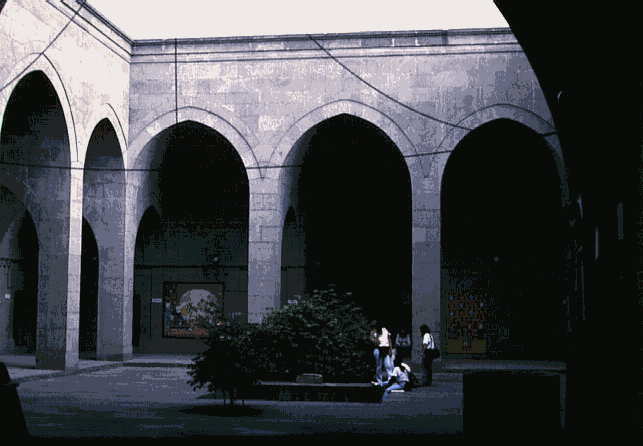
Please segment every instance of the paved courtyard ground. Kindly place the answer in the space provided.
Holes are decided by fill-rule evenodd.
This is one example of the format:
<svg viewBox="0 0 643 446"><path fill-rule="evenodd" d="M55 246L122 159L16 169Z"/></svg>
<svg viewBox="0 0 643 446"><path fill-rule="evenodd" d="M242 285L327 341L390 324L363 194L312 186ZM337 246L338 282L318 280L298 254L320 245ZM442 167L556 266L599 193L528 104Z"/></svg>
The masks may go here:
<svg viewBox="0 0 643 446"><path fill-rule="evenodd" d="M461 433L463 429L462 398L462 381L455 377L450 381L435 382L434 387L416 389L410 392L394 394L383 404L308 402L283 402L246 400L246 407L224 407L222 400L213 399L205 389L194 391L188 384L188 368L146 367L117 367L92 372L21 382L18 391L30 434L34 436L89 437L125 436L130 437L211 435L233 435L250 436L337 433L351 432L364 434L385 433Z"/></svg>
<svg viewBox="0 0 643 446"><path fill-rule="evenodd" d="M565 425L565 364L548 362L453 359L443 361L434 373L433 387L415 389L410 392L394 394L383 404L314 402L289 402L246 400L246 408L225 406L204 389L194 391L188 384L188 366L194 361L191 356L138 354L131 360L120 362L80 360L78 372L70 375L61 371L36 369L34 355L0 355L0 360L6 364L11 379L20 383L17 389L30 435L42 437L143 437L214 435L246 436L320 434L336 435L351 434L451 434L461 436L467 423L464 418L463 372L467 370L524 370L561 372L561 426ZM488 435L507 429L503 414L516 413L515 407L492 414L493 423L484 429ZM534 432L524 432L524 438L533 437ZM479 439L481 432L476 432L474 437Z"/></svg>

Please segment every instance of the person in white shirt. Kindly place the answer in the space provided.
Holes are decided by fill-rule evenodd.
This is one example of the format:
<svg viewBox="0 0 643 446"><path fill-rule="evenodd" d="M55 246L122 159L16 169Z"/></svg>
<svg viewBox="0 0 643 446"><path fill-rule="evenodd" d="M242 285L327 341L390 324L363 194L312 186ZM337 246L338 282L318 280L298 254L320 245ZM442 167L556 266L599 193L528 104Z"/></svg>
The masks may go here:
<svg viewBox="0 0 643 446"><path fill-rule="evenodd" d="M373 341L375 345L374 354L376 366L376 382L372 383L377 385L382 386L383 380L382 366L383 364L386 371L386 380L388 380L393 370L392 364L393 350L393 346L390 338L390 334L387 329L383 327L374 319L371 323L372 330L370 334L371 341Z"/></svg>
<svg viewBox="0 0 643 446"><path fill-rule="evenodd" d="M422 357L422 364L423 386L432 386L432 362L434 358L433 353L435 346L434 340L429 327L424 323L420 328L423 339L423 347L421 355Z"/></svg>
<svg viewBox="0 0 643 446"><path fill-rule="evenodd" d="M381 401L383 403L390 393L394 390L403 390L408 386L409 380L410 368L407 364L403 363L401 359L397 358L395 362L396 367L395 367L384 391Z"/></svg>

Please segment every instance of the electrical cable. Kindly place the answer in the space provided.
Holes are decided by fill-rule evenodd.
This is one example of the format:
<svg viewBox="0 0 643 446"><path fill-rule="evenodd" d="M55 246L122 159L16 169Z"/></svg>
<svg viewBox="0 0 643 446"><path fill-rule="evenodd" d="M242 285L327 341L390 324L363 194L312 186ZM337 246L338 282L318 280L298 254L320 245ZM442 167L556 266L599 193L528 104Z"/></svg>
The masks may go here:
<svg viewBox="0 0 643 446"><path fill-rule="evenodd" d="M175 123L178 124L178 39L175 38L174 47L174 53L175 59L174 63L175 85Z"/></svg>
<svg viewBox="0 0 643 446"><path fill-rule="evenodd" d="M351 74L357 79L382 95L393 102L419 115L436 122L456 128L469 131L473 130L473 129L461 126L445 121L439 119L415 109L399 101L376 87L355 73L337 59L327 50L311 35L307 34L308 38L313 41L316 45L334 61Z"/></svg>
<svg viewBox="0 0 643 446"><path fill-rule="evenodd" d="M0 161L0 165L9 165L23 167L45 168L65 170L101 171L105 171L110 172L110 171L123 172L131 171L136 172L160 172L162 168L152 169L137 169L115 168L100 168L82 167L60 166L56 166L36 164L15 163L13 162ZM299 168L303 167L303 163L298 165L287 165L265 166L250 166L244 168L247 170L271 169L292 168ZM403 155L403 158L419 157L426 156L443 154L452 152L454 150L447 150L449 151L444 151L407 155Z"/></svg>
<svg viewBox="0 0 643 446"><path fill-rule="evenodd" d="M72 22L76 17L84 6L84 2L80 2L80 7L75 12L65 25L58 33L54 38L38 55L34 60L30 63L17 75L10 81L0 88L0 92L3 91L17 79L21 77L39 58L43 56L46 51L53 45L60 36Z"/></svg>
<svg viewBox="0 0 643 446"><path fill-rule="evenodd" d="M468 131L472 131L473 129L439 119L435 117L422 112L408 105L403 103L384 92L373 85L352 71L335 57L326 49L311 35L307 34L308 38L314 42L317 46L333 60L357 79L371 88L388 99L410 111L435 122L455 128ZM545 137L558 133L554 131L542 134L539 135Z"/></svg>
<svg viewBox="0 0 643 446"><path fill-rule="evenodd" d="M36 164L14 163L12 162L0 161L0 165L10 165L24 167L45 168L65 170L72 170L95 171L160 171L160 169L136 169L114 168L100 168L82 167L60 166L56 166Z"/></svg>
<svg viewBox="0 0 643 446"><path fill-rule="evenodd" d="M311 35L307 34L308 38L314 42L326 55L360 81L388 99L412 112L438 123L462 130L472 131L473 129L449 122L441 120L411 107L399 101L376 87L352 71L335 57L326 49ZM110 171L142 171L157 172L161 169L124 169L96 168L61 166L53 166L34 164L13 163L0 161L0 165L13 165L25 167L46 168L69 170ZM38 56L7 84L0 89L0 93L21 76L48 50L80 12L84 6L84 2L80 2L80 6L62 29L58 33L54 38ZM302 167L302 165L283 165L279 166L258 166L246 167L246 169L260 169L291 168ZM411 157L418 157L442 154L453 152L452 150L409 155L403 155L404 158ZM177 39L175 39L175 68L177 63ZM539 134L544 137L550 136L558 132L553 132ZM177 89L174 94L179 94ZM175 70L175 77L178 75ZM178 82L177 78L174 83Z"/></svg>

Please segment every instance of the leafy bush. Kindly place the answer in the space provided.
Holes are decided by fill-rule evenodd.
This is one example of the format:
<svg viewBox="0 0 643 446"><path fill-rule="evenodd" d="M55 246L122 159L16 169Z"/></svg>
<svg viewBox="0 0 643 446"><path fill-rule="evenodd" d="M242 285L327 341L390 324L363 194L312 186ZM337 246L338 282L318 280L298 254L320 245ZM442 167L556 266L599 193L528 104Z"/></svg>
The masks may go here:
<svg viewBox="0 0 643 446"><path fill-rule="evenodd" d="M209 392L223 392L225 406L225 394L228 393L232 405L237 395L244 400L246 392L257 380L257 371L265 361L263 352L251 343L252 336L258 329L258 325L250 325L244 326L235 322L216 325L210 326L210 336L207 342L209 346L208 350L196 356L188 374L192 378L187 382L195 390L206 386Z"/></svg>
<svg viewBox="0 0 643 446"><path fill-rule="evenodd" d="M373 346L369 338L370 330L366 319L352 302L340 300L332 290L318 292L297 304L290 304L266 314L261 325L255 324L242 325L234 322L210 325L209 349L196 357L189 371L191 378L188 382L195 389L207 386L209 392L221 391L229 394L231 403L234 405L235 393L243 399L247 389L260 380L268 380L274 377L274 372L287 372L290 380L303 373L322 373L325 382L368 382L373 372L372 356Z"/></svg>
<svg viewBox="0 0 643 446"><path fill-rule="evenodd" d="M321 373L326 382L363 382L368 381L372 372L372 344L369 339L370 330L366 319L351 301L338 299L332 289L318 292L298 304L289 304L266 315L260 329L264 339L272 339L273 343L266 346L269 354L281 353L281 367L289 370L292 377L305 373Z"/></svg>

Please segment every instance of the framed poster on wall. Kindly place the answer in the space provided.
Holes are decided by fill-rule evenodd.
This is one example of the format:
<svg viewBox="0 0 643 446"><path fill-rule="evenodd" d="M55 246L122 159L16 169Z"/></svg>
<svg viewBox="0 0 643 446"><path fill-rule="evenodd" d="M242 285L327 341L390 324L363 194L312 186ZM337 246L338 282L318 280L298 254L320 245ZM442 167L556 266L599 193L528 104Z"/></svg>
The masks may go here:
<svg viewBox="0 0 643 446"><path fill-rule="evenodd" d="M487 306L488 299L486 290L468 289L455 289L447 291L447 353L467 353L480 354L486 352Z"/></svg>
<svg viewBox="0 0 643 446"><path fill-rule="evenodd" d="M163 337L182 338L208 337L209 333L207 327L215 324L219 313L223 314L224 283L204 283L164 282L163 289L163 312L164 326Z"/></svg>

